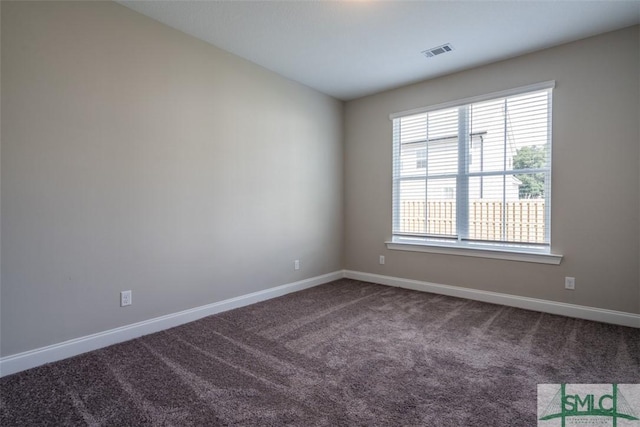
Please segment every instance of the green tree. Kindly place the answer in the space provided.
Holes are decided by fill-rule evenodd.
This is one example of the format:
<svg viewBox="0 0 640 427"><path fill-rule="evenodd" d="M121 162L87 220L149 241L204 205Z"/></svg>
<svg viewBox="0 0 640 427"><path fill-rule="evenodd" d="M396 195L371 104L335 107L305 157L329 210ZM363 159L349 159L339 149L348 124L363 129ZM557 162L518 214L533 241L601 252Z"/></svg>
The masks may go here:
<svg viewBox="0 0 640 427"><path fill-rule="evenodd" d="M516 154L513 158L513 169L530 169L544 167L546 164L546 147L542 146L526 146L517 150ZM534 173L532 174L523 174L515 175L522 183L519 188L519 196L521 199L544 198L545 180L545 173Z"/></svg>

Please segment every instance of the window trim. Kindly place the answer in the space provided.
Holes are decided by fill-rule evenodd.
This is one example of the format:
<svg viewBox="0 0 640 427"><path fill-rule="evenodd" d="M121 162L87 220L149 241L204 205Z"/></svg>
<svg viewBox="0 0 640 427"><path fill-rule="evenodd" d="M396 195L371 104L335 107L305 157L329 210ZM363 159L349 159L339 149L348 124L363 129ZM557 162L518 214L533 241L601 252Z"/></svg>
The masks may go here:
<svg viewBox="0 0 640 427"><path fill-rule="evenodd" d="M504 245L491 246L486 244L468 243L461 245L460 243L450 244L443 242L435 243L433 239L413 243L403 242L398 238L385 242L387 249L394 250L452 255L484 258L524 262L559 265L563 259L563 255L551 253L544 250L536 251L530 248L522 248L506 250Z"/></svg>
<svg viewBox="0 0 640 427"><path fill-rule="evenodd" d="M411 238L407 240L401 236L393 235L392 240L384 242L388 249L398 250L468 256L558 265L562 262L563 255L551 253L551 244L549 238L549 244L537 249L536 245L521 244L476 242L456 240L450 241L431 237ZM391 121L407 116L445 109L453 108L503 97L509 97L535 91L549 90L555 88L555 80L551 80L520 87L457 100L395 113L388 115ZM547 211L548 225L545 232L550 234L550 205L548 202L545 207ZM393 183L394 195L397 190L396 186L400 184L394 176ZM549 115L553 112L552 103L549 107ZM396 154L394 142L394 160ZM552 119L550 116L549 127Z"/></svg>
<svg viewBox="0 0 640 427"><path fill-rule="evenodd" d="M481 102L503 97L507 97L540 90L552 89L555 88L555 80L551 80L511 89L500 91L490 93L438 104L399 112L390 114L389 119L391 120L402 117L417 114L443 109L458 107L462 105Z"/></svg>

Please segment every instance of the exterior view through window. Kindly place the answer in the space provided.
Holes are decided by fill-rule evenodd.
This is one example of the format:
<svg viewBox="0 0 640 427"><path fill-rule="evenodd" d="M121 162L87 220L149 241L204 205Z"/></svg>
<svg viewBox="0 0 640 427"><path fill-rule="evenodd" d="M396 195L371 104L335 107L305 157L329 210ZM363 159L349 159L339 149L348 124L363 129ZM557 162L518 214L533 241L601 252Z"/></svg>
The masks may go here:
<svg viewBox="0 0 640 427"><path fill-rule="evenodd" d="M423 109L393 115L393 241L399 243L452 245L468 247L487 246L500 249L549 251L550 237L551 129L551 107L553 82L537 85L534 90L512 91L507 95L485 99L477 98L470 102Z"/></svg>

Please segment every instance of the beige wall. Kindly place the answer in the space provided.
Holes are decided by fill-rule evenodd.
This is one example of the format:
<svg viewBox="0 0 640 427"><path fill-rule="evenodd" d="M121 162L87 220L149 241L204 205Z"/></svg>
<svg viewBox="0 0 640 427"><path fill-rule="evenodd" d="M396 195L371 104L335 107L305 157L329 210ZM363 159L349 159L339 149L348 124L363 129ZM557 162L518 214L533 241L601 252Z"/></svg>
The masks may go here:
<svg viewBox="0 0 640 427"><path fill-rule="evenodd" d="M2 154L2 211L1 354L5 356L341 269L343 223L343 145L342 103L165 26L112 2L2 2ZM133 306L119 308L119 291L133 289ZM293 272L293 259L301 259L302 269Z"/></svg>
<svg viewBox="0 0 640 427"><path fill-rule="evenodd" d="M5 356L333 271L341 268L640 313L640 55L640 33L637 27L616 32L349 102L343 115L343 104L110 2L1 2L1 216L0 355ZM385 250L384 242L391 236L391 113L547 80L555 80L552 250L566 255L561 266ZM118 306L119 291L132 288L134 304L126 309ZM563 277L576 276L577 288L572 292L563 290ZM292 260L302 260L302 270L293 271ZM379 254L386 254L386 265L378 265Z"/></svg>
<svg viewBox="0 0 640 427"><path fill-rule="evenodd" d="M640 72L638 26L625 29L524 56L348 102L345 108L345 265L347 269L477 289L636 313L640 313L639 253L639 158L640 134L638 125L640 93L638 76ZM555 79L553 114L552 251L565 256L561 265L555 266L508 261L387 250L383 242L391 238L391 145L392 125L388 114L520 86ZM567 292L564 288L564 276L576 276L576 290ZM386 255L386 265L378 265L379 254Z"/></svg>

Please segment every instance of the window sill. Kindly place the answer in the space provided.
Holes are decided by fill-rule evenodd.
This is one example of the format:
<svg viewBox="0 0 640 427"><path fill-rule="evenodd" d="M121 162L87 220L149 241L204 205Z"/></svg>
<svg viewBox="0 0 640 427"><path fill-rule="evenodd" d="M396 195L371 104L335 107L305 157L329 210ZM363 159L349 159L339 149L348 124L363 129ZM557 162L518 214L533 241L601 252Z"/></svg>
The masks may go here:
<svg viewBox="0 0 640 427"><path fill-rule="evenodd" d="M450 255L476 257L505 260L556 265L561 263L563 255L555 254L533 249L529 250L522 248L511 250L496 247L468 245L464 246L437 242L422 242L418 243L414 242L387 241L385 243L388 249L393 250L433 253Z"/></svg>

